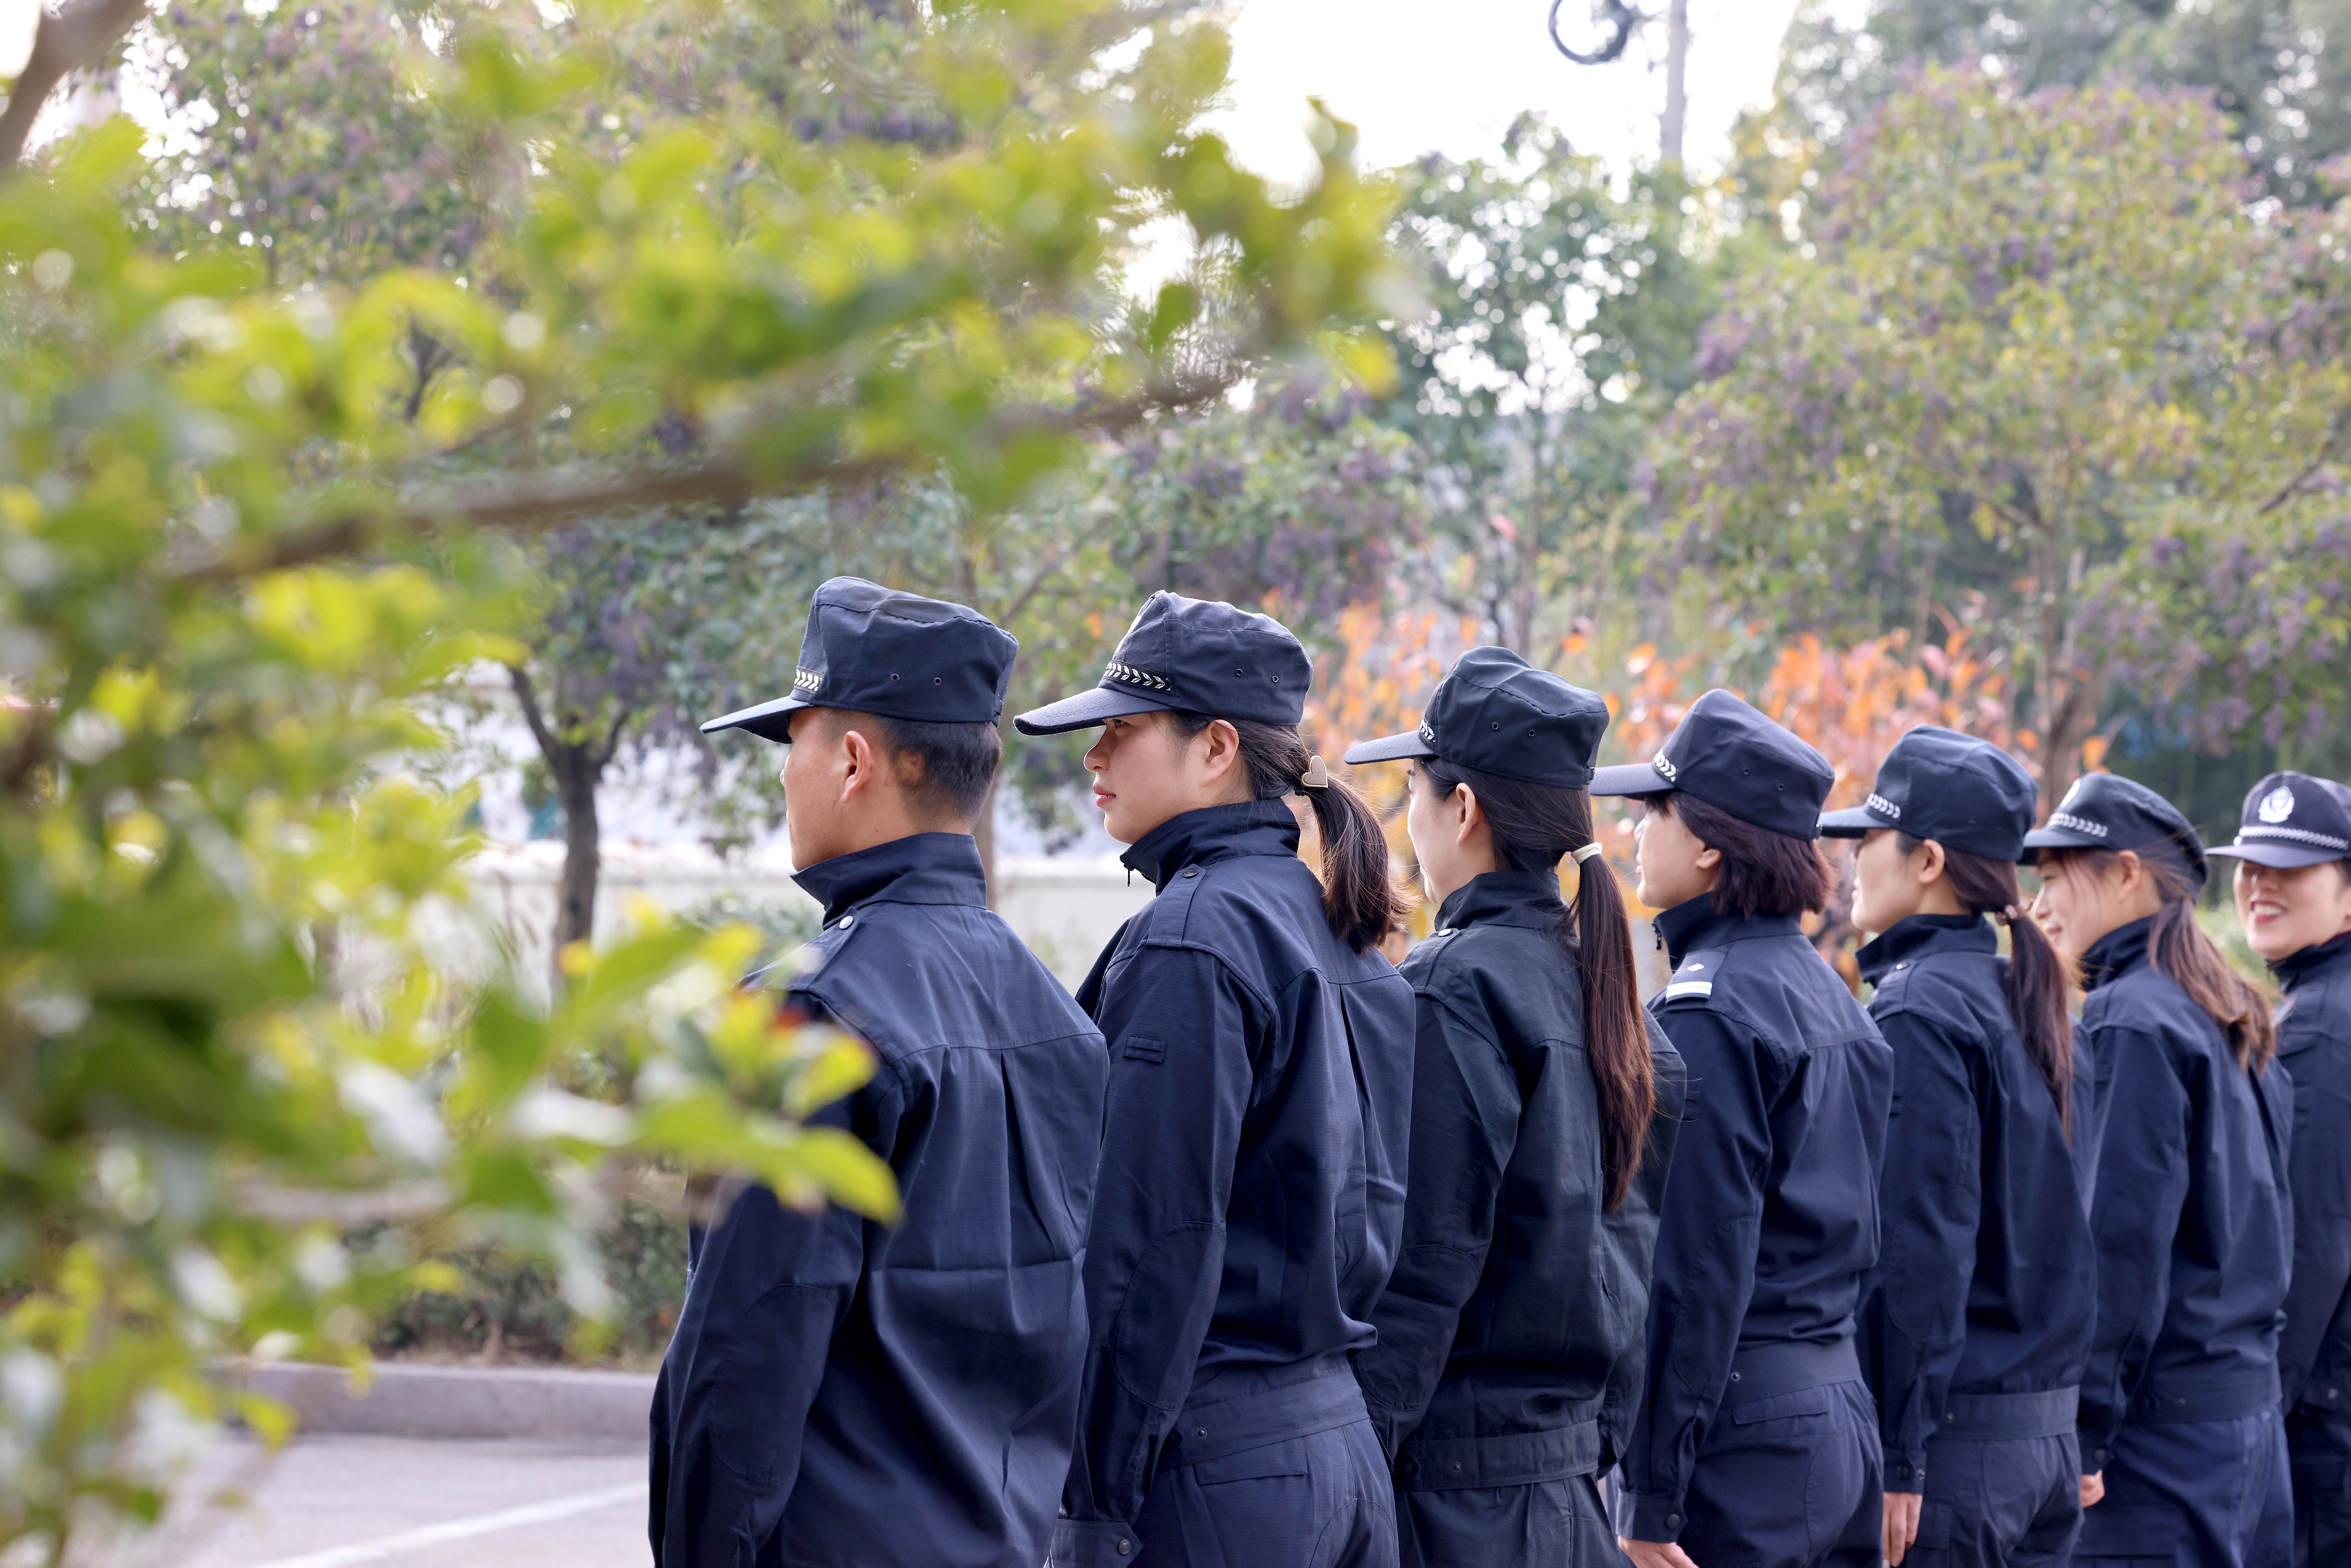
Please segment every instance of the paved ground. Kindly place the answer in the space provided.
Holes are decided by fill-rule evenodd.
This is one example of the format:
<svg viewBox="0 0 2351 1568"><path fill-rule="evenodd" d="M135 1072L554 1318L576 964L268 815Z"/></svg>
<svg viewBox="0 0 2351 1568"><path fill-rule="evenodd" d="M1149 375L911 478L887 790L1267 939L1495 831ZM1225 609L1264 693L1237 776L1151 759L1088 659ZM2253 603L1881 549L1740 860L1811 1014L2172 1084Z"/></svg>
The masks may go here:
<svg viewBox="0 0 2351 1568"><path fill-rule="evenodd" d="M192 1477L179 1516L130 1556L138 1568L643 1568L651 1561L644 1533L645 1461L642 1448L507 1441L477 1442L321 1436L296 1441L275 1457L246 1439L225 1439Z"/></svg>

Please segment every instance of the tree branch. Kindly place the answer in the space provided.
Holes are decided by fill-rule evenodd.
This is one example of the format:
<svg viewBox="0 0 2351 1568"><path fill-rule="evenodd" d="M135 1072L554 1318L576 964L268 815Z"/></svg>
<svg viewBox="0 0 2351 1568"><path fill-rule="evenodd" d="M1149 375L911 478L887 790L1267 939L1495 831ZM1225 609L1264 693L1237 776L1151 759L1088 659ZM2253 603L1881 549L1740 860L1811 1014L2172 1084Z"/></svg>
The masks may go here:
<svg viewBox="0 0 2351 1568"><path fill-rule="evenodd" d="M236 547L175 574L174 582L194 585L222 583L350 555L397 539L427 538L471 527L534 531L584 516L640 507L747 499L860 483L906 466L910 458L901 454L811 463L778 472L766 471L739 452L717 455L690 468L527 479L455 486L410 506L353 511ZM1242 370L1237 362L1203 375L1170 382L1134 398L1066 407L1023 410L1000 418L983 439L989 445L1041 435L1116 433L1154 413L1182 411L1219 398L1240 380Z"/></svg>
<svg viewBox="0 0 2351 1568"><path fill-rule="evenodd" d="M120 38L144 12L143 0L86 0L83 4L60 11L41 10L30 56L10 88L6 108L0 111L0 182L11 177L20 161L39 112L56 86L75 71L96 63L108 47Z"/></svg>
<svg viewBox="0 0 2351 1568"><path fill-rule="evenodd" d="M525 670L520 665L507 664L510 682L528 726L540 747L544 758L551 766L556 760L558 744L546 722L536 695L535 689Z"/></svg>

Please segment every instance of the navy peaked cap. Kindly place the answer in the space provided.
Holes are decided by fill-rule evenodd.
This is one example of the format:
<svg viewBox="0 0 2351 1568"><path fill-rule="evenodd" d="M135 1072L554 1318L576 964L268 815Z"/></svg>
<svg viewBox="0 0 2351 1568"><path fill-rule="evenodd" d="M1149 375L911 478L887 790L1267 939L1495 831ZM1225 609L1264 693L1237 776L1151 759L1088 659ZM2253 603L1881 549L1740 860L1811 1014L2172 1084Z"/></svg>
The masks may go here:
<svg viewBox="0 0 2351 1568"><path fill-rule="evenodd" d="M1156 710L1184 710L1220 718L1292 727L1300 723L1311 678L1311 664L1298 639L1273 618L1218 601L1198 601L1164 591L1150 595L1120 643L1096 688L1015 716L1015 725L1024 735L1049 735L1102 724L1110 718Z"/></svg>
<svg viewBox="0 0 2351 1568"><path fill-rule="evenodd" d="M2144 859L2167 860L2187 873L2195 888L2201 889L2209 874L2206 852L2191 824L2173 805L2148 787L2113 773L2088 773L2076 779L2043 827L2026 835L2024 842L2030 859L2046 851L2086 850L2131 851Z"/></svg>
<svg viewBox="0 0 2351 1568"><path fill-rule="evenodd" d="M2291 869L2351 858L2351 787L2291 770L2265 776L2244 798L2239 833L2231 844L2211 848L2210 854L2232 857L2276 869Z"/></svg>
<svg viewBox="0 0 2351 1568"><path fill-rule="evenodd" d="M1851 838L1888 827L1968 853L2005 862L2022 861L2037 800L2037 786L2020 762L1989 741L1939 727L1922 725L1901 735L1884 759L1866 802L1859 807L1823 814L1819 828L1823 836Z"/></svg>
<svg viewBox="0 0 2351 1568"><path fill-rule="evenodd" d="M790 714L806 707L841 708L915 722L995 723L1001 715L1019 644L1015 637L967 606L881 587L860 578L836 577L820 585L812 598L791 694L701 724L703 734L740 727L772 741L788 741Z"/></svg>
<svg viewBox="0 0 2351 1568"><path fill-rule="evenodd" d="M1810 841L1818 836L1820 813L1834 779L1834 769L1819 751L1727 690L1714 689L1700 695L1649 762L1600 768L1589 788L1596 795L1644 795L1682 791L1752 826Z"/></svg>
<svg viewBox="0 0 2351 1568"><path fill-rule="evenodd" d="M1349 764L1433 757L1471 769L1528 782L1580 789L1590 783L1600 742L1611 720L1603 698L1529 664L1516 653L1501 647L1479 647L1465 653L1432 694L1419 729L1358 744L1344 754Z"/></svg>

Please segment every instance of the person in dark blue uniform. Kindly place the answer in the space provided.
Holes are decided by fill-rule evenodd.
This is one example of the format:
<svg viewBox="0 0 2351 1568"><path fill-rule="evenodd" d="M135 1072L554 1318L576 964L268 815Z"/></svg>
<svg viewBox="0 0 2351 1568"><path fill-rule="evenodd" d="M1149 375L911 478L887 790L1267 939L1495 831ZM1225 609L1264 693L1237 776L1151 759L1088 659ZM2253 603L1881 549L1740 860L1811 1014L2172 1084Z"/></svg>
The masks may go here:
<svg viewBox="0 0 2351 1568"><path fill-rule="evenodd" d="M2238 839L2210 853L2237 859L2233 894L2248 945L2268 963L2286 993L2274 1015L2280 1066L2292 1076L2294 1109L2290 1169L2294 1248L2279 1361L2294 1507L2294 1562L2300 1568L2351 1563L2351 789L2294 771L2267 776L2245 798Z"/></svg>
<svg viewBox="0 0 2351 1568"><path fill-rule="evenodd" d="M1638 888L1676 969L1651 1009L1685 1062L1691 1090L1664 1197L1649 1315L1646 1396L1624 1464L1616 1521L1625 1550L1642 1568L1766 1568L1878 1563L1882 1543L1881 1448L1854 1339L1863 1279L1877 1260L1879 1171L1891 1092L1893 1057L1866 1012L1801 932L1801 915L1824 907L1832 879L1813 841L1834 773L1820 754L1729 692L1702 695L1651 762L1600 769L1593 793L1639 796L1646 810L1636 832Z"/></svg>
<svg viewBox="0 0 2351 1568"><path fill-rule="evenodd" d="M1406 1568L1562 1568L1618 1560L1596 1480L1624 1449L1640 1382L1656 1217L1684 1099L1680 1058L1639 1007L1626 910L1593 835L1588 780L1610 715L1604 701L1498 647L1468 652L1431 696L1421 728L1351 748L1350 764L1412 758L1405 822L1438 926L1401 965L1419 1007L1406 1209L1398 1265L1373 1317L1379 1337L1354 1363L1376 1430L1394 1462L1402 1560ZM1573 908L1561 899L1558 867L1571 854L1578 866Z"/></svg>
<svg viewBox="0 0 2351 1568"><path fill-rule="evenodd" d="M1862 1317L1863 1360L1876 1392L1886 1469L1885 1557L1889 1563L1949 1568L2064 1563L2082 1520L2075 1414L2095 1309L2092 1243L2068 1135L2074 1043L2067 1007L2071 970L2024 912L2017 872L2038 793L2023 767L1994 745L1942 727L1920 727L1905 733L1889 751L1864 805L1822 816L1823 835L1857 838L1853 923L1878 935L1857 954L1862 974L1876 988L1868 1009L1895 1053L1895 1099L1881 1182L1882 1241ZM1994 921L2010 929L2011 956L2001 957Z"/></svg>
<svg viewBox="0 0 2351 1568"><path fill-rule="evenodd" d="M2091 1223L2097 1251L2096 1325L2082 1386L2079 1428L2086 1509L2074 1561L2087 1566L2173 1560L2209 1568L2283 1564L2291 1552L2292 1516L2276 1354L2293 1241L2286 1177L2292 1085L2273 1061L2276 1038L2265 1006L2196 925L2191 900L2206 881L2206 853L2187 820L2149 789L2110 773L2079 779L2043 826L2026 838L2043 878L2033 912L2054 944L2077 961L2087 994L2081 1017L2100 1118Z"/></svg>
<svg viewBox="0 0 2351 1568"><path fill-rule="evenodd" d="M1269 617L1164 592L1148 599L1095 688L1017 718L1027 735L1102 727L1086 758L1107 830L1158 894L1108 945L1078 995L1107 1037L1112 1063L1106 1132L1084 1270L1092 1334L1083 1375L1078 1444L1049 1562L1065 1568L1144 1563L1156 1568L1351 1568L1394 1563L1396 1546L1389 1478L1348 1358L1373 1344L1372 1312L1392 1268L1402 1216L1413 1055L1413 992L1376 948L1399 920L1384 838L1369 810L1298 735L1311 668L1298 641ZM1323 884L1299 858L1300 825L1284 798L1300 791L1311 801L1322 841Z"/></svg>
<svg viewBox="0 0 2351 1568"><path fill-rule="evenodd" d="M1081 1273L1107 1077L1100 1032L987 904L972 829L1001 758L997 722L1018 643L972 610L839 578L816 592L790 695L710 721L705 731L740 728L788 747L782 778L797 880L824 908L821 935L763 977L789 1011L862 1037L878 1059L871 1082L812 1120L852 1134L892 1166L904 1211L894 1226L784 1207L766 1186L726 1184L723 1217L693 1236L687 1295L657 1384L653 1411L650 1531L656 1568L1035 1568L1047 1549L1071 1449L1087 1329Z"/></svg>

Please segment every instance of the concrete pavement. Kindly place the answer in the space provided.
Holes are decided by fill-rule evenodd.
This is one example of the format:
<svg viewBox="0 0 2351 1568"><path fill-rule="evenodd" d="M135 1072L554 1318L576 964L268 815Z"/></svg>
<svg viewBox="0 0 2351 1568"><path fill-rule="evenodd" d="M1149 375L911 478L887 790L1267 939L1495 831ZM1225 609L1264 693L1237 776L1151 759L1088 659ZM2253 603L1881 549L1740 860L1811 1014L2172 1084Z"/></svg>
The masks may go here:
<svg viewBox="0 0 2351 1568"><path fill-rule="evenodd" d="M171 1521L127 1555L135 1568L644 1568L651 1559L645 1539L645 1457L641 1445L416 1439L374 1436L322 1435L298 1438L274 1456L246 1436L225 1437L193 1473Z"/></svg>

